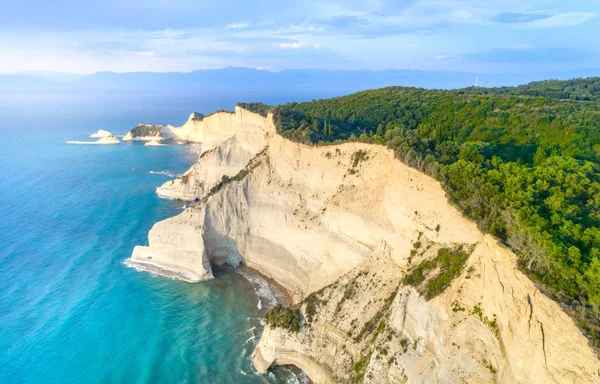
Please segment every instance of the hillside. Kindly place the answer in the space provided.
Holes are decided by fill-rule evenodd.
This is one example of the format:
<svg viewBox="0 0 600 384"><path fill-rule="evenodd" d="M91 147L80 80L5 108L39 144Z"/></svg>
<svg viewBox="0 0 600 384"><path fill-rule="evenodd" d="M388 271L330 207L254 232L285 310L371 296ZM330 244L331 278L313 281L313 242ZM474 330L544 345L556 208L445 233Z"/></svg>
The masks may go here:
<svg viewBox="0 0 600 384"><path fill-rule="evenodd" d="M567 94L556 94L556 90L579 95L584 91L589 99L598 98L597 78L568 81L548 81L515 88L491 89L470 89L447 91L394 87L362 92L338 98L270 107L255 103L240 105L263 115L272 111L277 132L284 137L301 143L326 145L346 141L359 141L386 145L404 162L440 180L445 190L462 212L477 222L480 229L499 238L519 256L519 264L524 272L537 281L575 317L595 345L599 346L600 263L600 103L563 99Z"/></svg>
<svg viewBox="0 0 600 384"><path fill-rule="evenodd" d="M557 99L566 99L582 101L594 101L600 99L600 77L593 77L595 78L563 80L554 80L538 81L515 87L504 87L488 89L486 88L474 88L471 90L475 93L489 94L487 93L498 94L539 96Z"/></svg>

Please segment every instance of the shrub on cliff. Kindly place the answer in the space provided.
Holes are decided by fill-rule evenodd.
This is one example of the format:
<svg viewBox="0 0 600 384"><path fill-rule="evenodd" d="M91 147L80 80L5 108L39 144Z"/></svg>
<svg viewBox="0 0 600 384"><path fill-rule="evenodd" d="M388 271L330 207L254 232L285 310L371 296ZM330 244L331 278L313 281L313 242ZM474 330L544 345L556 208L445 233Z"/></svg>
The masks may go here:
<svg viewBox="0 0 600 384"><path fill-rule="evenodd" d="M300 314L299 310L281 306L282 305L277 305L266 312L265 317L266 324L273 328L283 328L290 331L294 332L298 332L300 329Z"/></svg>
<svg viewBox="0 0 600 384"><path fill-rule="evenodd" d="M271 111L272 107L268 105L258 102L252 102L248 103L242 102L238 102L236 105L239 107L254 113L256 113L264 117L267 117L268 113Z"/></svg>
<svg viewBox="0 0 600 384"><path fill-rule="evenodd" d="M461 272L469 255L461 246L454 248L440 248L436 257L430 260L425 260L413 268L404 278L402 284L414 286L420 290L428 300L442 293ZM440 272L432 276L428 276L438 267ZM422 283L429 277L424 287L421 287Z"/></svg>

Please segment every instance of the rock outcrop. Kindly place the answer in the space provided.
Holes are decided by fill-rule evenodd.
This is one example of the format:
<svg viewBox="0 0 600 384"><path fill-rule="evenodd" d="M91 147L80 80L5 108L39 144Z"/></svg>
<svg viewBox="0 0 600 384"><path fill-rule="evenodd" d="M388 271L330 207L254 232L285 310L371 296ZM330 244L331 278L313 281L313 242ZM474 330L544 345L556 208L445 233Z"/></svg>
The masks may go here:
<svg viewBox="0 0 600 384"><path fill-rule="evenodd" d="M271 116L264 118L237 107L235 114L216 113L187 128L204 147L198 162L184 176L157 189L161 196L199 201L176 217L157 223L149 234L149 247L137 246L127 263L159 273L178 276L188 281L200 281L212 277L211 265L248 265L281 284L301 309L306 320L298 334L267 326L252 358L261 373L274 364L295 364L317 382L467 382L472 383L599 382L600 361L576 326L557 304L543 295L517 267L516 256L492 238L483 234L447 201L440 183L396 160L391 151L381 146L353 143L324 147L311 147L289 141L276 134ZM432 259L439 249L459 246L469 250L470 256L455 280L437 296L427 301L415 288L401 284L403 277L422 261Z"/></svg>
<svg viewBox="0 0 600 384"><path fill-rule="evenodd" d="M89 137L100 137L98 140L94 141L66 141L66 143L71 144L80 144L84 145L93 144L116 144L120 143L119 139L115 136L106 131L102 131L108 133L106 134L102 134L102 136L96 136L92 135Z"/></svg>
<svg viewBox="0 0 600 384"><path fill-rule="evenodd" d="M265 119L237 107L235 112L222 111L214 113L208 116L195 112L190 115L186 123L180 127L175 127L171 125L151 124L141 123L129 131L123 138L124 141L131 141L135 140L146 141L172 140L178 143L191 142L198 143L202 143L205 151L218 145L228 138L239 135L239 138L244 145L253 141L249 135L255 132L249 126L260 126L264 125Z"/></svg>
<svg viewBox="0 0 600 384"><path fill-rule="evenodd" d="M123 141L132 141L136 140L143 141L149 141L160 140L164 138L164 137L161 131L163 126L159 125L156 125L141 123L132 129L123 137Z"/></svg>
<svg viewBox="0 0 600 384"><path fill-rule="evenodd" d="M224 176L233 176L243 169L254 156L265 147L267 142L276 131L272 121L237 107L235 113L219 112L206 117L202 120L193 120L194 113L183 128L187 126L186 132L195 132L187 136L189 141L202 143L202 153L197 163L193 166L180 178L167 182L157 189L158 195L165 198L188 200L202 199Z"/></svg>
<svg viewBox="0 0 600 384"><path fill-rule="evenodd" d="M90 135L91 138L102 138L115 136L110 132L105 130L99 129L97 132Z"/></svg>

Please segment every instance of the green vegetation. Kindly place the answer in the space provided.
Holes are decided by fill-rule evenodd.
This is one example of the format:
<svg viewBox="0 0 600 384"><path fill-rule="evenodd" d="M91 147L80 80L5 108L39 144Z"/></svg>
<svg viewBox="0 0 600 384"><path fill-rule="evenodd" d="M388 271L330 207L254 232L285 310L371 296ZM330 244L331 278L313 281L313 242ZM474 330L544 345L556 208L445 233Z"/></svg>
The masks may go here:
<svg viewBox="0 0 600 384"><path fill-rule="evenodd" d="M356 168L359 163L368 159L367 152L367 151L361 149L353 153L352 158L352 168Z"/></svg>
<svg viewBox="0 0 600 384"><path fill-rule="evenodd" d="M193 112L192 116L190 116L192 120L200 121L204 119L205 115L201 113L197 112ZM223 110L219 110L214 112L213 113L213 114L216 113Z"/></svg>
<svg viewBox="0 0 600 384"><path fill-rule="evenodd" d="M197 120L201 120L208 117L218 113L226 113L233 114L236 112L229 110L223 109L219 109L205 116L200 114L203 117Z"/></svg>
<svg viewBox="0 0 600 384"><path fill-rule="evenodd" d="M341 299L338 303L336 307L335 312L336 314L340 312L346 300L348 300L352 299L355 295L357 291L357 281L356 281L359 276L358 276L353 279L349 280L345 288L344 293Z"/></svg>
<svg viewBox="0 0 600 384"><path fill-rule="evenodd" d="M372 335L371 339L374 341L381 332L386 327L385 319L388 318L391 306L396 296L398 291L398 286L385 300L383 304L376 314L368 321L364 324L359 333L353 338L356 343L360 342L364 337L368 335Z"/></svg>
<svg viewBox="0 0 600 384"><path fill-rule="evenodd" d="M289 331L294 332L298 332L300 329L300 313L298 309L287 308L280 305L276 305L265 313L265 320L268 325L273 328L283 328Z"/></svg>
<svg viewBox="0 0 600 384"><path fill-rule="evenodd" d="M538 96L562 100L566 99L582 101L600 100L600 77L595 78L581 79L576 79L561 81L550 80L548 81L538 81L516 87L504 87L491 89L481 88L470 88L475 93L480 93L487 94L487 93L500 94Z"/></svg>
<svg viewBox="0 0 600 384"><path fill-rule="evenodd" d="M160 129L160 125L142 124L139 125L130 130L132 137L138 137L153 136L151 137L157 136L161 136Z"/></svg>
<svg viewBox="0 0 600 384"><path fill-rule="evenodd" d="M364 376L366 372L366 368L368 367L371 357L372 352L362 356L358 361L353 364L353 383L359 383L363 382Z"/></svg>
<svg viewBox="0 0 600 384"><path fill-rule="evenodd" d="M425 297L430 299L442 293L461 272L465 262L468 258L469 254L460 247L454 249L444 248L440 249L436 258L438 265L440 269L440 273L427 282Z"/></svg>
<svg viewBox="0 0 600 384"><path fill-rule="evenodd" d="M308 144L325 144L356 140L385 145L391 148L400 160L439 179L450 197L465 214L477 222L482 231L495 235L511 247L519 257L523 271L546 287L548 293L560 301L579 322L595 344L600 344L600 78L565 81L550 81L538 82L519 87L491 89L475 88L448 91L393 87L362 92L343 97L302 103L292 103L269 108L263 105L251 107L260 113L272 112L278 132L288 139Z"/></svg>
<svg viewBox="0 0 600 384"><path fill-rule="evenodd" d="M205 203L208 199L220 191L224 187L233 181L241 181L254 169L261 164L265 157L268 147L266 147L249 161L245 168L241 170L235 175L232 177L226 176L228 175L223 175L220 181L214 186L210 190L203 198L200 203ZM189 175L184 175L182 179L183 184L188 182Z"/></svg>
<svg viewBox="0 0 600 384"><path fill-rule="evenodd" d="M426 280L433 270L439 267L439 272L433 276L429 277L425 285L421 290L424 295L428 300L442 293L461 272L464 265L469 255L462 247L439 249L436 257L432 259L423 261L412 269L404 278L402 284L409 285L419 288L421 284Z"/></svg>
<svg viewBox="0 0 600 384"><path fill-rule="evenodd" d="M273 108L265 104L259 102L255 102L247 103L239 102L235 105L249 111L256 113L264 117L267 117L267 115L271 110Z"/></svg>
<svg viewBox="0 0 600 384"><path fill-rule="evenodd" d="M490 327L497 339L501 342L501 337L496 314L493 315L493 319L489 319L486 315L485 317L481 308L481 303L477 303L473 308L471 313L477 317L485 324Z"/></svg>
<svg viewBox="0 0 600 384"><path fill-rule="evenodd" d="M324 292L324 288L319 291L312 293L302 301L306 304L305 310L306 318L307 323L312 323L314 318L317 314L317 310L320 305L327 305L327 300L320 299L320 295Z"/></svg>
<svg viewBox="0 0 600 384"><path fill-rule="evenodd" d="M405 285L409 285L414 287L418 287L426 278L428 273L436 267L437 263L432 260L425 260L410 270L410 273L406 274L401 282Z"/></svg>

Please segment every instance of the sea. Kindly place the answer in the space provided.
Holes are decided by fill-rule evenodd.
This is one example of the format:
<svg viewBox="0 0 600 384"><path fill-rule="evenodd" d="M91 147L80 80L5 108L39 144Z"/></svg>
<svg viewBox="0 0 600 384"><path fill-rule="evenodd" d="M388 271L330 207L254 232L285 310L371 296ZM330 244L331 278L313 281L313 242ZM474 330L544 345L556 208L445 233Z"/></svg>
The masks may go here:
<svg viewBox="0 0 600 384"><path fill-rule="evenodd" d="M309 91L248 89L243 91L229 90L150 93L125 92L113 93L42 92L0 93L0 383L302 383L308 380L304 374L293 368L281 367L263 376L252 368L251 355L260 334L262 313L273 301L265 296L260 281L234 269L217 270L215 280L191 284L138 271L123 265L135 245L147 245L147 234L154 223L180 213L184 207L183 202L157 198L155 188L186 170L198 158L198 147L193 145L152 147L137 143L122 143L114 145L71 145L67 141L94 141L88 136L100 128L122 135L140 122L183 124L191 112L209 113L217 109L233 109L236 101L260 101L272 104L332 96L343 91Z"/></svg>

